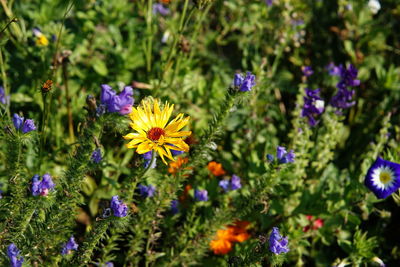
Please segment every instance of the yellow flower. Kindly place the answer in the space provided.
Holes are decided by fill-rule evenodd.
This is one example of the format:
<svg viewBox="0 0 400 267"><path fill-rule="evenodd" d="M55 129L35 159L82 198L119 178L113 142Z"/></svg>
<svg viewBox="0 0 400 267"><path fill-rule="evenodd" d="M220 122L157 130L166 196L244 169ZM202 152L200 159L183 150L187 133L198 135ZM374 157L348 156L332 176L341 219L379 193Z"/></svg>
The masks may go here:
<svg viewBox="0 0 400 267"><path fill-rule="evenodd" d="M141 105L136 108L132 108L132 112L128 115L133 122L129 125L137 132L127 134L124 139L132 140L127 144L126 143L127 148L136 148L137 153L142 154L153 150L159 154L165 164L167 164L164 158L164 156L173 161L175 161L169 149L185 151L185 152L189 151L189 146L182 140L186 137L191 135L191 131L179 131L188 124L190 117L188 116L184 118L184 114L180 113L177 117L168 123L174 106L166 102L163 108L160 108L159 100L150 98L142 101Z"/></svg>
<svg viewBox="0 0 400 267"><path fill-rule="evenodd" d="M36 45L41 46L46 46L50 43L49 42L45 35L41 34L41 35L37 37L36 41Z"/></svg>

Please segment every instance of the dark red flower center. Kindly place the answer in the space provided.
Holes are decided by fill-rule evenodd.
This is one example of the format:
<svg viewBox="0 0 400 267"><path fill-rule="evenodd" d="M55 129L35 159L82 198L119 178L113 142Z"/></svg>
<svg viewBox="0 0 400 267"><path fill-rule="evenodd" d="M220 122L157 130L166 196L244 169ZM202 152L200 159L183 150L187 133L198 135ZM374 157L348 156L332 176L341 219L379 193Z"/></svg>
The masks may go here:
<svg viewBox="0 0 400 267"><path fill-rule="evenodd" d="M147 138L148 138L153 141L155 141L159 140L162 135L165 135L165 131L161 128L157 127L154 127L149 130L147 134Z"/></svg>

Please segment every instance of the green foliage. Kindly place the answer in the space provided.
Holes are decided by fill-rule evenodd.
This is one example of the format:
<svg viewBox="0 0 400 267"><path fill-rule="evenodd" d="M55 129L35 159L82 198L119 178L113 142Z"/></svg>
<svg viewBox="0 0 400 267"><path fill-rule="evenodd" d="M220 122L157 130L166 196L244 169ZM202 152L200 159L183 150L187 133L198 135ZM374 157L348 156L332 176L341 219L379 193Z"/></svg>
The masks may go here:
<svg viewBox="0 0 400 267"><path fill-rule="evenodd" d="M378 156L393 162L400 162L400 118L397 104L400 99L399 34L397 30L400 5L396 0L381 1L381 8L375 15L367 1L339 0L335 1L285 0L280 1L248 0L207 0L163 1L96 0L86 1L35 0L1 1L0 22L0 83L9 101L0 94L0 266L9 266L7 247L14 242L24 258L24 266L102 266L112 261L115 266L332 266L381 264L394 265L400 260L397 225L400 191L382 201L364 186L366 173ZM101 114L101 84L108 84L118 92L126 86L133 86L134 108L148 95L175 105L172 118L181 113L190 115L191 137L185 140L190 146L190 151L174 158L186 161L176 169L164 164L155 153L156 168L143 168L144 160L134 149L128 149L123 136L132 132L129 116L122 116L118 112ZM338 91L339 78L328 74L326 67L330 62L345 65L353 64L359 71L360 86L348 88L355 92L348 100L356 103L347 109L333 108L331 99ZM221 239L220 233L239 221L249 221L244 240L231 242L228 251L219 256L210 246L211 241ZM313 128L303 111L307 89L320 88L325 111L315 117L317 123ZM283 236L288 236L290 252L276 255L270 251L268 239L273 227L279 227ZM32 196L32 176L50 173L56 186L43 196ZM233 84L234 74L249 71L256 75L256 84L250 92L241 92ZM34 120L37 130L25 134L15 129L12 119L15 113ZM121 218L109 214L111 197L116 195L128 206L128 216ZM295 152L294 163L281 163L275 153L278 145ZM219 184L222 180L229 181L234 173L241 178L241 189L225 191ZM72 235L80 247L66 256L61 254L62 247ZM142 197L137 189L139 184L154 185L157 192L151 197ZM216 176L206 165L212 161L220 162L225 173ZM207 189L208 201L195 201L195 189ZM90 157L96 148L101 150L102 160L96 164ZM164 15L153 10L160 2L171 11ZM311 66L315 73L307 78L302 73L301 66ZM48 39L48 45L40 45L35 27ZM179 212L175 214L171 209L172 200L179 200ZM266 154L275 155L274 162L267 159Z"/></svg>

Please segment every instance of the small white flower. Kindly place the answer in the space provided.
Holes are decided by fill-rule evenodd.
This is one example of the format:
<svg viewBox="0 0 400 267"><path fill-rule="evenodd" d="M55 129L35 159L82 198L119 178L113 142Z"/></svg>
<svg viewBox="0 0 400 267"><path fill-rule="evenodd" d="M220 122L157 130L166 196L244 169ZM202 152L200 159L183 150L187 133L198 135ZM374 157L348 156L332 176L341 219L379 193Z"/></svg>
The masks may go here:
<svg viewBox="0 0 400 267"><path fill-rule="evenodd" d="M315 102L315 106L321 113L324 109L324 104L325 104L323 100L316 100Z"/></svg>
<svg viewBox="0 0 400 267"><path fill-rule="evenodd" d="M380 0L369 0L368 5L368 6L370 10L373 14L377 14L380 9L381 9L381 5L379 1Z"/></svg>

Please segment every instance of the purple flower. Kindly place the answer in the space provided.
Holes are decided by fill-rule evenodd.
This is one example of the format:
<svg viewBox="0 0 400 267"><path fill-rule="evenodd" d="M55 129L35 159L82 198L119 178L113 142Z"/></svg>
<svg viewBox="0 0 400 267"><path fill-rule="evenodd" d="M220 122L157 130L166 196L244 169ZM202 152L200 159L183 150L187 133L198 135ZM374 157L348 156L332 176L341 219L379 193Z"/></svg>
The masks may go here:
<svg viewBox="0 0 400 267"><path fill-rule="evenodd" d="M113 196L111 202L111 208L113 212L114 216L119 217L123 217L127 216L128 209L127 205L123 203L123 202L118 199L119 198L117 194L116 196Z"/></svg>
<svg viewBox="0 0 400 267"><path fill-rule="evenodd" d="M332 97L331 102L331 106L341 109L346 109L354 105L356 101L352 101L353 96L355 92L354 90L348 90L348 87L354 87L360 85L360 80L356 79L358 74L358 71L351 63L347 69L342 65L337 68L339 68L340 80L337 85L338 91L336 95Z"/></svg>
<svg viewBox="0 0 400 267"><path fill-rule="evenodd" d="M219 180L219 185L225 192L229 191L230 184L229 180L221 180L220 182Z"/></svg>
<svg viewBox="0 0 400 267"><path fill-rule="evenodd" d="M40 176L38 175L37 174L32 177L32 183L31 187L32 195L35 196L41 195L42 196L47 196L50 190L54 189L55 185L53 181L52 180L52 176L51 178L50 174L47 173L42 176L42 180L40 180Z"/></svg>
<svg viewBox="0 0 400 267"><path fill-rule="evenodd" d="M154 5L153 3L153 14L157 14L157 13L163 16L169 15L170 14L170 10L166 7L163 7L165 6L159 3L155 3Z"/></svg>
<svg viewBox="0 0 400 267"><path fill-rule="evenodd" d="M64 245L61 252L62 255L70 254L73 251L71 250L76 250L78 249L78 245L75 240L73 236L70 237L70 238Z"/></svg>
<svg viewBox="0 0 400 267"><path fill-rule="evenodd" d="M233 83L235 87L239 88L240 91L244 92L251 91L252 87L256 85L255 80L255 75L251 74L251 72L247 72L245 77L242 76L242 74L235 74Z"/></svg>
<svg viewBox="0 0 400 267"><path fill-rule="evenodd" d="M290 150L288 153L285 147L278 146L277 149L276 156L279 164L292 163L293 163L295 158L295 154L293 150ZM273 162L274 160L274 156L269 154L268 153L267 157L270 162Z"/></svg>
<svg viewBox="0 0 400 267"><path fill-rule="evenodd" d="M271 252L277 255L282 253L286 253L289 251L288 244L288 239L287 237L283 238L282 237L279 232L279 230L277 227L273 227L273 229L269 238L269 248Z"/></svg>
<svg viewBox="0 0 400 267"><path fill-rule="evenodd" d="M20 130L23 124L24 118L19 116L19 115L15 113L13 116L13 123L15 127L16 130Z"/></svg>
<svg viewBox="0 0 400 267"><path fill-rule="evenodd" d="M24 120L24 118L19 116L18 114L14 114L13 117L13 123L16 129L16 130L20 130L24 133L27 133L31 131L36 130L36 127L33 120L32 119L28 119Z"/></svg>
<svg viewBox="0 0 400 267"><path fill-rule="evenodd" d="M228 191L240 189L242 187L241 182L241 178L236 175L232 175L232 176L230 180L222 180L219 182L219 186L226 192Z"/></svg>
<svg viewBox="0 0 400 267"><path fill-rule="evenodd" d="M1 85L0 88L0 103L4 104L8 104L9 102L9 96L6 96L4 88Z"/></svg>
<svg viewBox="0 0 400 267"><path fill-rule="evenodd" d="M172 200L171 202L171 206L170 204L172 214L177 214L179 211L179 204L178 200Z"/></svg>
<svg viewBox="0 0 400 267"><path fill-rule="evenodd" d="M11 267L21 267L24 260L20 254L20 252L14 243L11 243L7 248L7 254L9 258Z"/></svg>
<svg viewBox="0 0 400 267"><path fill-rule="evenodd" d="M3 192L4 191L0 190L0 199L2 199L3 195L2 197Z"/></svg>
<svg viewBox="0 0 400 267"><path fill-rule="evenodd" d="M104 264L100 266L102 267L114 267L114 264L111 262L107 262Z"/></svg>
<svg viewBox="0 0 400 267"><path fill-rule="evenodd" d="M124 115L129 114L132 110L132 106L134 102L133 95L133 91L132 87L128 86L125 87L122 92L118 95L116 93L109 85L105 84L104 84L102 85L101 86L101 104L105 105L107 108L108 112L118 112L122 115Z"/></svg>
<svg viewBox="0 0 400 267"><path fill-rule="evenodd" d="M306 95L304 98L304 103L301 116L303 117L307 117L308 118L308 122L310 126L314 126L318 123L315 119L316 116L322 114L324 110L324 102L319 95L320 89L312 90L306 88Z"/></svg>
<svg viewBox="0 0 400 267"><path fill-rule="evenodd" d="M24 123L22 127L22 131L23 133L27 133L31 131L36 130L36 127L33 120L31 119L26 119L24 122Z"/></svg>
<svg viewBox="0 0 400 267"><path fill-rule="evenodd" d="M268 6L272 6L273 2L273 0L265 0L265 2Z"/></svg>
<svg viewBox="0 0 400 267"><path fill-rule="evenodd" d="M194 196L197 201L208 201L208 194L207 190L197 190L196 188Z"/></svg>
<svg viewBox="0 0 400 267"><path fill-rule="evenodd" d="M266 156L268 161L271 162L275 161L274 160L274 156L271 154L267 154Z"/></svg>
<svg viewBox="0 0 400 267"><path fill-rule="evenodd" d="M336 66L332 61L326 68L327 68L329 75L334 76L340 76L340 67Z"/></svg>
<svg viewBox="0 0 400 267"><path fill-rule="evenodd" d="M102 160L102 157L100 148L95 149L92 153L91 157L91 161L97 164Z"/></svg>
<svg viewBox="0 0 400 267"><path fill-rule="evenodd" d="M151 185L147 186L139 184L141 185L138 186L140 193L140 195L145 198L149 197L153 197L155 193L156 188L154 187L156 186Z"/></svg>
<svg viewBox="0 0 400 267"><path fill-rule="evenodd" d="M154 152L151 151L147 152L143 154L142 155L143 159L145 160L144 164L144 168L148 168L150 163L151 163L152 155L152 153ZM154 162L150 168L152 168L152 169L156 167L156 158Z"/></svg>
<svg viewBox="0 0 400 267"><path fill-rule="evenodd" d="M400 188L400 164L384 160L380 157L379 156L369 169L365 178L364 182L367 188L371 190L375 194L377 198L383 199L395 192Z"/></svg>
<svg viewBox="0 0 400 267"><path fill-rule="evenodd" d="M240 177L236 175L232 175L231 180L231 190L236 190L241 188L242 187L241 182L241 181Z"/></svg>
<svg viewBox="0 0 400 267"><path fill-rule="evenodd" d="M307 77L311 76L314 72L313 71L311 67L312 66L303 66L302 69L303 75Z"/></svg>

